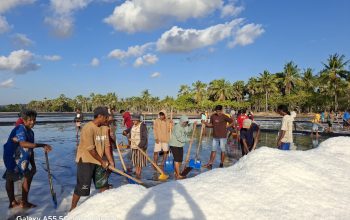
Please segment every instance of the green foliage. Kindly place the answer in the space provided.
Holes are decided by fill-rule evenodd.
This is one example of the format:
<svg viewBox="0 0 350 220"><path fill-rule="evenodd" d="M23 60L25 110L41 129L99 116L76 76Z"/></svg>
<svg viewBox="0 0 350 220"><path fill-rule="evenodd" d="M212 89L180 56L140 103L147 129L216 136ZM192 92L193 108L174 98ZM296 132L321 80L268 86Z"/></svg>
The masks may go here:
<svg viewBox="0 0 350 220"><path fill-rule="evenodd" d="M303 112L318 111L324 109L346 109L350 107L350 71L348 70L350 61L345 59L344 55L332 54L323 65L323 69L319 73L315 74L311 68L307 68L301 73L297 65L292 61L286 63L281 71L274 73L270 73L267 69L255 77L251 77L247 83L241 81L231 82L225 79L216 79L208 83L205 83L198 80L190 85L180 85L176 99L167 95L164 99L152 95L148 89L141 92L140 96L136 96L119 99L115 93L99 94L92 93L88 96L79 95L72 99L67 97L63 94L54 99L34 100L28 103L26 107L44 112L70 112L79 107L83 112L91 111L98 106L107 106L118 110L123 109L131 111L137 111L156 112L164 108L168 111L172 108L176 111L196 112L200 111L211 110L218 104L222 105L226 108L231 108L238 109L247 108L256 111L274 111L280 103L287 104L292 109L297 108ZM0 111L13 111L18 112L25 106L16 104L0 107Z"/></svg>

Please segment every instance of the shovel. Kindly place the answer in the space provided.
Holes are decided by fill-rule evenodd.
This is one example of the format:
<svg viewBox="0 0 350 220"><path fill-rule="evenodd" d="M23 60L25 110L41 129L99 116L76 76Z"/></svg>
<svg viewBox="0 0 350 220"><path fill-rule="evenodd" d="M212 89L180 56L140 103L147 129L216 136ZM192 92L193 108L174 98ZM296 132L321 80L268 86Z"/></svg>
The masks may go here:
<svg viewBox="0 0 350 220"><path fill-rule="evenodd" d="M49 153L45 152L46 163L47 167L48 176L50 188L50 192L52 197L52 200L54 204L54 207L56 210L57 206L57 201L56 194L54 190L53 185L52 177L49 165L48 154Z"/></svg>
<svg viewBox="0 0 350 220"><path fill-rule="evenodd" d="M164 170L168 173L174 172L174 161L172 157L171 156L171 152L169 149L169 154L166 161L165 160L165 165ZM171 114L170 119L172 123L173 117L173 108L171 108ZM170 137L172 134L172 126L173 126L171 123L170 128Z"/></svg>
<svg viewBox="0 0 350 220"><path fill-rule="evenodd" d="M116 139L116 147L118 151L119 156L121 161L124 172L125 173L127 173L128 174L123 158L121 154L121 152L118 144L117 137ZM129 178L127 178L128 182L128 183L133 184L137 183L136 182Z"/></svg>
<svg viewBox="0 0 350 220"><path fill-rule="evenodd" d="M125 173L118 169L117 169L114 167L110 165L108 168L112 171L116 173L126 177L131 180L139 184L143 184L143 182L135 178L134 178L131 176Z"/></svg>
<svg viewBox="0 0 350 220"><path fill-rule="evenodd" d="M157 178L162 181L163 181L167 180L169 176L165 174L162 170L157 164L153 162L153 160L149 158L149 157L142 149L137 146L135 146L147 159L157 170L160 174L161 175Z"/></svg>
<svg viewBox="0 0 350 220"><path fill-rule="evenodd" d="M201 146L203 133L205 125L203 124L202 123L201 131L198 143L195 159L191 159L189 163L189 167L191 167L195 169L200 169L201 167L201 161L199 159L199 151Z"/></svg>
<svg viewBox="0 0 350 220"><path fill-rule="evenodd" d="M196 130L196 125L194 125L192 135L190 141L189 146L186 157L183 170L181 173L181 176L185 176L193 169L190 167L185 166L188 164L191 150Z"/></svg>
<svg viewBox="0 0 350 220"><path fill-rule="evenodd" d="M164 170L168 173L174 172L174 161L171 153L169 150L169 154L167 160L165 162Z"/></svg>

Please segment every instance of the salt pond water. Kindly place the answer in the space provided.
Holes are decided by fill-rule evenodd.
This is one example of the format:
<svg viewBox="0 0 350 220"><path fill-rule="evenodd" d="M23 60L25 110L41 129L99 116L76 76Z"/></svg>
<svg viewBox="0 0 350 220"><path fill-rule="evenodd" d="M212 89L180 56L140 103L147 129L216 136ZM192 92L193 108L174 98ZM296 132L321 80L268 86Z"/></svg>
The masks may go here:
<svg viewBox="0 0 350 220"><path fill-rule="evenodd" d="M37 167L37 172L34 178L30 192L30 201L38 205L38 208L25 211L17 209L12 210L8 210L8 201L5 188L5 182L2 178L0 181L0 213L6 213L6 217L13 217L19 214L41 217L39 216L51 215L62 216L66 215L70 205L71 197L76 181L76 169L74 159L75 159L76 147L75 128L73 123L58 123L50 124L36 125L34 129L36 141L49 144L53 146L53 150L49 155L50 165L54 179L54 186L59 204L58 209L54 209L51 200L48 182L47 174L45 170L45 161L42 149L35 149L35 155ZM297 150L307 150L317 146L316 140L312 141L310 136L301 135L295 135L295 145ZM225 162L225 166L230 166L239 160L241 154L236 142L232 141L227 147L228 157ZM263 146L275 147L277 133L268 133L262 132L258 147ZM211 138L207 136L203 138L201 157L203 163L209 159ZM8 136L13 126L0 126L0 140L1 144L5 143ZM126 179L116 175L112 174L110 181L115 187L127 184ZM153 179L154 172L150 165L143 172L143 179ZM154 141L152 130L150 128L148 154L152 157ZM0 175L6 170L2 161L3 149L1 146L0 151L1 156L0 169ZM189 175L190 178L208 170L204 169L202 170L193 170ZM121 135L121 129L118 125L117 136L119 141L123 140L126 141ZM154 186L160 182L148 181L148 186ZM117 167L121 168L116 151L114 154L117 162ZM195 154L196 141L194 143L191 155ZM317 141L322 142L325 138L321 138ZM216 166L219 162L219 158L217 157ZM127 153L124 150L124 159ZM85 197L80 201L85 201ZM92 194L97 193L93 190Z"/></svg>

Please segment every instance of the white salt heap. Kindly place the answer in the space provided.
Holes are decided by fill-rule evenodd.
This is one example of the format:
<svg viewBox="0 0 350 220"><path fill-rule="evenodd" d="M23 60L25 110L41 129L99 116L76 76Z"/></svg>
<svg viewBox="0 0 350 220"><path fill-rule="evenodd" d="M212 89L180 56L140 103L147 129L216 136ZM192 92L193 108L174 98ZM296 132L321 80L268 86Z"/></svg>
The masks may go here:
<svg viewBox="0 0 350 220"><path fill-rule="evenodd" d="M282 151L275 149L263 147L242 158L233 166L221 169L215 169L192 178L180 181L173 181L147 189L139 185L127 185L96 195L82 203L68 215L68 219L106 218L121 219L350 219L350 138L346 137L330 138L321 144L319 148L307 151Z"/></svg>

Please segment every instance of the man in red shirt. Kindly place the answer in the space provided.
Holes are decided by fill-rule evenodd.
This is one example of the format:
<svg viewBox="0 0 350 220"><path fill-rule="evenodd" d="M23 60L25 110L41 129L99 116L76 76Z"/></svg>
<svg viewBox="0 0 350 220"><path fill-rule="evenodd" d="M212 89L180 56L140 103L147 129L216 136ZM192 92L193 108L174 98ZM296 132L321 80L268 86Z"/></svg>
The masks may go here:
<svg viewBox="0 0 350 220"><path fill-rule="evenodd" d="M241 109L241 114L239 114L239 116L237 118L238 128L239 130L242 129L243 125L243 121L246 119L250 119L249 118L246 114L246 110L244 108L242 111Z"/></svg>
<svg viewBox="0 0 350 220"><path fill-rule="evenodd" d="M15 124L15 128L16 127L21 124L23 124L23 122L24 122L22 118L21 113L18 113L18 117L19 117L16 122Z"/></svg>
<svg viewBox="0 0 350 220"><path fill-rule="evenodd" d="M131 129L131 128L133 124L132 122L130 113L124 110L120 110L120 114L122 114L123 120L123 124L126 128L127 130ZM124 132L123 133L124 135Z"/></svg>

